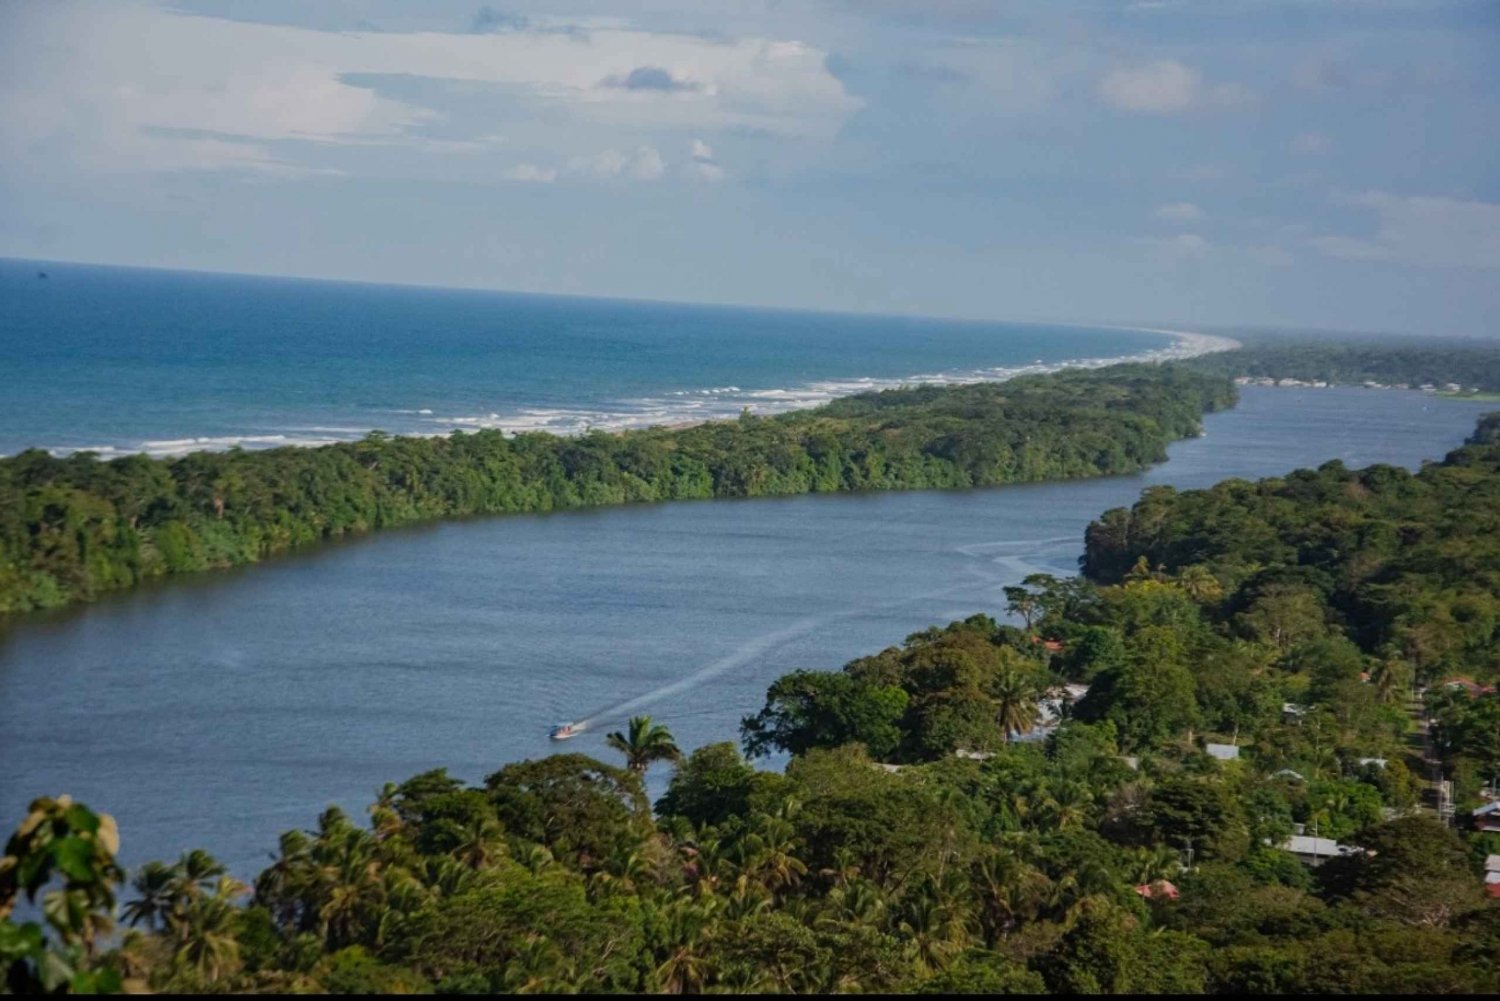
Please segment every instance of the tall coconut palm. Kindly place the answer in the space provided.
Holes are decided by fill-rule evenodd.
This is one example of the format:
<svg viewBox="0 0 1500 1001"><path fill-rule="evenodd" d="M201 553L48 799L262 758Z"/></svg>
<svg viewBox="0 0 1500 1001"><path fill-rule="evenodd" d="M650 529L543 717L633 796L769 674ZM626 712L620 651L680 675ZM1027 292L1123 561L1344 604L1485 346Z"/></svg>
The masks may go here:
<svg viewBox="0 0 1500 1001"><path fill-rule="evenodd" d="M177 868L158 861L150 861L141 866L131 883L138 896L124 905L122 916L132 927L144 922L152 930L157 930L168 923L180 905Z"/></svg>
<svg viewBox="0 0 1500 1001"><path fill-rule="evenodd" d="M653 722L650 716L640 716L630 719L626 733L616 731L607 735L606 744L624 755L629 770L642 776L652 763L663 760L677 762L682 756L668 728Z"/></svg>
<svg viewBox="0 0 1500 1001"><path fill-rule="evenodd" d="M777 817L767 817L756 824L757 830L747 835L744 840L749 853L746 868L766 889L774 893L795 886L807 872L807 865L795 856L794 827L784 819Z"/></svg>
<svg viewBox="0 0 1500 1001"><path fill-rule="evenodd" d="M919 966L930 973L941 970L969 944L970 938L961 899L953 894L953 886L928 876L909 896L901 910L896 928L900 936L914 945Z"/></svg>
<svg viewBox="0 0 1500 1001"><path fill-rule="evenodd" d="M1202 565L1194 564L1182 569L1177 577L1177 583L1193 600L1203 603L1219 600L1223 595L1223 588L1215 575Z"/></svg>
<svg viewBox="0 0 1500 1001"><path fill-rule="evenodd" d="M1009 743L1017 735L1027 732L1035 725L1038 711L1037 698L1034 687L1021 671L1008 667L1001 670L991 682L990 690L996 706L996 721Z"/></svg>
<svg viewBox="0 0 1500 1001"><path fill-rule="evenodd" d="M181 926L180 944L174 958L178 967L187 967L208 983L215 982L237 969L240 959L240 945L235 933L238 927L239 911L233 900L245 892L245 886L232 878L221 876L211 895L202 896L192 901L184 915Z"/></svg>
<svg viewBox="0 0 1500 1001"><path fill-rule="evenodd" d="M663 993L702 993L714 969L714 965L706 954L705 945L706 932L711 927L715 906L711 898L703 901L679 898L669 903L661 913L665 951L665 958L656 969L654 976L656 989Z"/></svg>
<svg viewBox="0 0 1500 1001"><path fill-rule="evenodd" d="M1404 662L1390 657L1378 661L1371 667L1370 680L1374 687L1378 699L1383 703L1389 704L1406 698L1410 685L1411 672Z"/></svg>
<svg viewBox="0 0 1500 1001"><path fill-rule="evenodd" d="M684 868L687 884L684 889L692 896L702 899L712 898L718 887L721 879L728 867L723 846L717 838L705 836L699 838L692 844L683 846Z"/></svg>
<svg viewBox="0 0 1500 1001"><path fill-rule="evenodd" d="M826 921L828 925L835 927L845 924L861 923L874 926L880 922L886 911L887 903L878 886L868 880L858 879L830 890L826 900L831 909Z"/></svg>
<svg viewBox="0 0 1500 1001"><path fill-rule="evenodd" d="M312 907L308 903L307 897L315 880L315 865L311 857L312 842L303 831L295 830L281 834L279 854L275 862L257 877L254 889L256 902L270 910L280 924L293 927L300 931L311 931L313 927Z"/></svg>
<svg viewBox="0 0 1500 1001"><path fill-rule="evenodd" d="M478 816L465 823L459 836L459 843L452 851L453 856L474 870L483 868L506 854L506 845L503 825L491 817Z"/></svg>
<svg viewBox="0 0 1500 1001"><path fill-rule="evenodd" d="M386 889L381 862L374 852L375 842L368 832L350 826L330 831L319 839L320 865L318 874L321 905L318 912L320 937L333 949L353 944L360 939L363 931L377 921L386 905Z"/></svg>
<svg viewBox="0 0 1500 1001"><path fill-rule="evenodd" d="M976 868L975 891L979 906L979 922L987 944L991 947L1039 913L1050 892L1051 882L1042 871L1010 852L997 852L982 860Z"/></svg>

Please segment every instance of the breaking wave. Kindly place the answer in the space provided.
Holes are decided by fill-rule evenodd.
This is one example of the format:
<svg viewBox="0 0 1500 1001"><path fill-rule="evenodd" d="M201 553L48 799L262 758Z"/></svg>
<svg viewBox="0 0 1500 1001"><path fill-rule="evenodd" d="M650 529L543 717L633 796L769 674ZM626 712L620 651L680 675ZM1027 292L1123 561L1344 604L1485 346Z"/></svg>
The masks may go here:
<svg viewBox="0 0 1500 1001"><path fill-rule="evenodd" d="M508 433L544 432L571 436L597 430L610 432L658 426L681 427L736 417L747 410L761 416L814 407L851 394L922 384L951 386L996 381L1072 368L1097 368L1129 361L1146 362L1179 359L1238 348L1239 344L1230 338L1191 332L1121 327L1105 328L1163 334L1175 338L1170 346L1134 354L966 370L917 373L899 378L864 377L813 381L785 388L745 389L735 385L669 391L660 395L614 401L591 407L520 407L474 414L441 411L436 406L385 410L379 427L392 434L442 437L455 431L498 430ZM141 453L158 457L178 456L195 451L241 448L311 447L361 439L371 428L349 427L304 427L258 431L236 435L183 437L85 447L73 446L48 448L55 455L89 451L105 458Z"/></svg>

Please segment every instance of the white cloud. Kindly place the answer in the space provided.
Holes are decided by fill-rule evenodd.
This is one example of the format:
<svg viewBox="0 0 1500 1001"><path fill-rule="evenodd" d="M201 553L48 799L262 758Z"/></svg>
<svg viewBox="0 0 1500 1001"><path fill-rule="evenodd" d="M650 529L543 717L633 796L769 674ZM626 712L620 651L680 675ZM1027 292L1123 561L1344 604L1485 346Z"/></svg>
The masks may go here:
<svg viewBox="0 0 1500 1001"><path fill-rule="evenodd" d="M689 160L685 166L685 170L689 177L705 181L719 181L725 179L725 170L715 157L712 147L702 140L695 138L691 143Z"/></svg>
<svg viewBox="0 0 1500 1001"><path fill-rule="evenodd" d="M509 168L502 172L502 178L511 181L537 183L553 183L557 177L557 169L540 167L529 163L521 163Z"/></svg>
<svg viewBox="0 0 1500 1001"><path fill-rule="evenodd" d="M1371 210L1377 217L1376 231L1368 236L1329 234L1311 238L1310 245L1329 257L1358 261L1384 261L1428 267L1500 270L1500 204L1426 196L1399 196L1377 190L1355 196L1337 198L1342 203Z"/></svg>
<svg viewBox="0 0 1500 1001"><path fill-rule="evenodd" d="M1106 74L1099 83L1099 94L1106 104L1121 110L1140 113L1169 114L1187 110L1196 100L1202 80L1198 71L1179 62L1164 60L1140 66L1119 68Z"/></svg>
<svg viewBox="0 0 1500 1001"><path fill-rule="evenodd" d="M1254 94L1242 85L1230 83L1205 86L1200 72L1195 68L1173 60L1160 60L1151 63L1114 69L1103 76L1098 83L1098 96L1108 105L1117 109L1134 113L1168 115L1203 107L1231 107L1254 102Z"/></svg>
<svg viewBox="0 0 1500 1001"><path fill-rule="evenodd" d="M615 149L609 149L594 155L573 157L568 162L565 173L571 176L601 180L622 179L649 181L661 178L665 172L665 162L658 151L650 147L642 147L631 153L625 153Z"/></svg>
<svg viewBox="0 0 1500 1001"><path fill-rule="evenodd" d="M792 137L830 137L860 104L825 67L826 53L805 44L752 37L722 39L631 29L613 21L585 25L587 31L567 32L522 25L499 33L337 32L192 15L135 3L61 2L20 6L7 13L6 71L0 73L0 158L63 164L93 172L227 167L270 170L296 170L289 157L317 163L318 148L383 146L450 153L485 149L497 126L534 149L565 155L662 130L732 130ZM491 88L506 120L484 122L484 136L468 135L445 113L416 103L413 86L376 90L381 80ZM649 162L630 168L649 175Z"/></svg>
<svg viewBox="0 0 1500 1001"><path fill-rule="evenodd" d="M1204 218L1204 213L1197 205L1189 202L1177 202L1159 206L1155 212L1156 217L1163 220L1173 222L1195 222Z"/></svg>
<svg viewBox="0 0 1500 1001"><path fill-rule="evenodd" d="M1131 242L1144 247L1159 261L1174 265L1187 261L1199 260L1207 256L1212 247L1208 240L1196 233L1180 233L1166 237L1145 237L1133 238Z"/></svg>
<svg viewBox="0 0 1500 1001"><path fill-rule="evenodd" d="M1329 137L1319 132L1305 132L1295 137L1289 145L1290 153L1301 156L1323 156L1332 150L1333 144Z"/></svg>
<svg viewBox="0 0 1500 1001"><path fill-rule="evenodd" d="M1176 236L1169 243L1170 247L1183 256L1194 257L1203 257L1210 248L1209 242L1199 234L1185 233Z"/></svg>
<svg viewBox="0 0 1500 1001"><path fill-rule="evenodd" d="M626 168L626 176L639 180L655 180L661 178L665 172L665 162L656 149L642 147L631 159Z"/></svg>
<svg viewBox="0 0 1500 1001"><path fill-rule="evenodd" d="M1389 260L1391 256L1390 249L1376 242L1352 237L1335 235L1312 237L1308 242L1315 249L1328 256L1346 260L1367 261Z"/></svg>

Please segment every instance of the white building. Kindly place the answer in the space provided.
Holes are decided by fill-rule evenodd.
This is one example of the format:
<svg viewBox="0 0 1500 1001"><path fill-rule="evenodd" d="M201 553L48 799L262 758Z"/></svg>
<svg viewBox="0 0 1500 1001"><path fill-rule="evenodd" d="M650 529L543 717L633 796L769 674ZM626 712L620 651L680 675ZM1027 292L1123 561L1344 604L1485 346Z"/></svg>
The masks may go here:
<svg viewBox="0 0 1500 1001"><path fill-rule="evenodd" d="M1348 855L1360 851L1358 847L1342 845L1332 839L1307 835L1293 835L1281 844L1281 848L1294 854L1305 866L1319 866L1330 858Z"/></svg>
<svg viewBox="0 0 1500 1001"><path fill-rule="evenodd" d="M1217 760L1224 761L1238 760L1240 749L1237 745L1214 743L1205 743L1205 753Z"/></svg>

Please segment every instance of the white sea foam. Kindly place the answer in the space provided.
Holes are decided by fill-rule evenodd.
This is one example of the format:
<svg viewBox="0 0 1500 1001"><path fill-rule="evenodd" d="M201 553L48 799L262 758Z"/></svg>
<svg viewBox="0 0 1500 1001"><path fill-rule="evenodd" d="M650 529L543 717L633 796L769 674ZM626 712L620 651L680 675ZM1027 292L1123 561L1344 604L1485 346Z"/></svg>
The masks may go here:
<svg viewBox="0 0 1500 1001"><path fill-rule="evenodd" d="M496 430L512 434L538 431L561 435L575 435L597 430L612 432L656 426L677 426L733 418L746 410L762 416L815 407L846 395L921 384L950 386L997 381L1069 368L1097 368L1129 361L1157 363L1239 348L1239 342L1223 336L1153 328L1099 327L1105 329L1163 334L1174 338L1170 346L1130 355L1075 359L1054 363L1041 362L967 370L918 373L898 378L859 377L817 380L796 386L747 390L733 385L669 391L660 396L618 400L595 408L529 407L478 414L440 415L430 408L385 411L400 418L382 430L401 435L444 436L455 431ZM56 447L48 450L59 455L88 450L107 458L143 452L157 457L176 456L199 450L248 449L293 446L311 447L361 439L370 429L343 426L288 428L281 432L152 440L90 448Z"/></svg>
<svg viewBox="0 0 1500 1001"><path fill-rule="evenodd" d="M1151 362L1174 360L1238 348L1240 343L1230 338L1193 332L1117 327L1104 329L1137 330L1168 335L1175 339L1170 346L1133 355L1074 359L1062 362L993 367L973 370L919 373L897 378L860 377L814 381L798 386L744 390L735 386L673 391L661 396L624 400L606 409L529 408L506 413L432 419L446 430L484 428L514 433L539 430L560 434L578 434L593 430L618 431L670 424L682 424L732 418L747 410L761 416L814 407L851 394L922 384L949 386L995 381L1071 368L1097 368L1128 361Z"/></svg>
<svg viewBox="0 0 1500 1001"><path fill-rule="evenodd" d="M277 433L216 436L202 436L174 439L144 440L136 448L110 448L110 454L130 454L143 453L156 457L170 457L183 455L198 451L216 451L234 448L259 449L294 446L299 447L317 447L348 439L343 436L334 437L327 435L305 435ZM83 449L54 450L55 452L82 451Z"/></svg>

